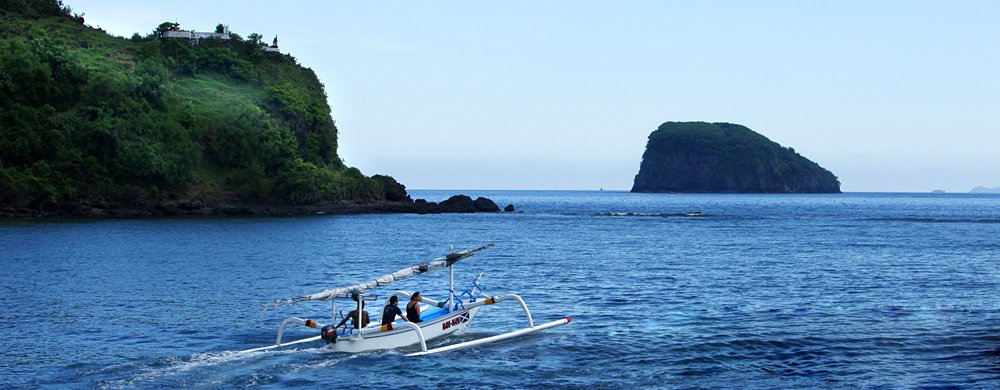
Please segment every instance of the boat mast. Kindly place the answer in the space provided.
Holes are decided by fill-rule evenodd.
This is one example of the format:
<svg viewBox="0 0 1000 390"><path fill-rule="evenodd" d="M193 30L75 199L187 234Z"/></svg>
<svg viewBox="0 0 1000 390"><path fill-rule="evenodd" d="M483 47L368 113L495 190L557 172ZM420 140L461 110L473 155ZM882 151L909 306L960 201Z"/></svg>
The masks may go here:
<svg viewBox="0 0 1000 390"><path fill-rule="evenodd" d="M455 297L454 290L454 264L449 266L449 290L448 311L454 310L454 301ZM449 253L452 254L455 252L453 250L454 246L452 243L449 247Z"/></svg>
<svg viewBox="0 0 1000 390"><path fill-rule="evenodd" d="M364 296L363 292L359 292L361 293L357 293L358 302L356 315L357 317L356 329L357 329L359 339L363 339L362 330L364 328L363 317L363 313L362 309L363 309Z"/></svg>

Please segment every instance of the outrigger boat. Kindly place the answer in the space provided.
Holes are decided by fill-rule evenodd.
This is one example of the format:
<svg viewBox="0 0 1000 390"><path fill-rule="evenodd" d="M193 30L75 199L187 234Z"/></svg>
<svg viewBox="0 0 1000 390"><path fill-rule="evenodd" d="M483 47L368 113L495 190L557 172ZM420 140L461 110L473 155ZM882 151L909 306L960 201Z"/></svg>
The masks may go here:
<svg viewBox="0 0 1000 390"><path fill-rule="evenodd" d="M517 295L486 296L480 287L481 273L470 285L468 289L459 295L455 295L454 270L455 263L493 246L489 244L484 246L459 252L453 252L444 257L438 258L391 273L361 284L331 289L297 298L275 301L276 306L311 301L332 301L331 325L324 325L310 319L291 317L283 321L279 326L276 344L242 351L251 352L267 350L295 344L309 343L323 340L336 351L353 352L393 349L420 344L420 351L406 356L434 354L512 338L569 323L572 319L567 317L540 325L535 325L524 299ZM418 323L408 322L398 318L385 326L374 320L367 326L357 329L348 321L342 329L332 328L338 317L337 300L349 300L351 305L361 312L365 306L363 302L377 301L379 297L367 293L371 290L420 274L445 269L449 269L449 287L447 300L438 301L424 297L420 317L422 321ZM516 331L431 349L427 349L427 342L467 328L483 306L512 300L519 303L527 319L527 327ZM290 323L321 329L321 335L283 343L282 338L285 329ZM396 291L385 298L386 304L391 296L409 298L410 292ZM375 311L381 312L381 305Z"/></svg>

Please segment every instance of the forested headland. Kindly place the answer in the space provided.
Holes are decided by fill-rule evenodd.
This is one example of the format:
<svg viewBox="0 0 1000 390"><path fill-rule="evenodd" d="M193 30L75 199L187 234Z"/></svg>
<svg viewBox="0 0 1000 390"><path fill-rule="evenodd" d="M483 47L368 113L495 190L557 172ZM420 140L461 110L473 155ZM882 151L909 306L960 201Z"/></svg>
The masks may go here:
<svg viewBox="0 0 1000 390"><path fill-rule="evenodd" d="M172 22L150 27L150 33L123 38L86 25L84 17L56 0L0 0L0 215L101 215L107 210L125 210L123 214L260 213L309 212L320 210L355 212L411 212L413 204L402 185L390 176L366 176L356 168L346 166L337 153L337 128L322 84L311 69L301 66L292 55L266 51L261 34L192 40L163 37L165 32L176 28Z"/></svg>
<svg viewBox="0 0 1000 390"><path fill-rule="evenodd" d="M685 122L666 122L650 134L639 171L635 178L632 192L723 193L840 193L840 183L834 174L799 154L791 148L787 148L743 126L729 123Z"/></svg>

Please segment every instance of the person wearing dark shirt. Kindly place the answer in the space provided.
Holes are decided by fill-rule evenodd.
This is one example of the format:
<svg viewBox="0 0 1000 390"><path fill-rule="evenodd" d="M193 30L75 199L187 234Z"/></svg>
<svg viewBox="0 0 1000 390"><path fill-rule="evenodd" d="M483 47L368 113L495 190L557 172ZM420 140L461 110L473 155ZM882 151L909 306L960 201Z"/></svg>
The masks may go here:
<svg viewBox="0 0 1000 390"><path fill-rule="evenodd" d="M422 295L418 292L414 292L411 296L410 300L407 305L406 310L407 316L411 322L418 323L422 321L420 317L420 302L422 302Z"/></svg>
<svg viewBox="0 0 1000 390"><path fill-rule="evenodd" d="M385 325L390 324L395 321L397 315L403 317L404 321L408 321L407 316L403 315L398 305L398 300L397 296L393 295L389 299L389 303L384 307L381 321L381 325Z"/></svg>

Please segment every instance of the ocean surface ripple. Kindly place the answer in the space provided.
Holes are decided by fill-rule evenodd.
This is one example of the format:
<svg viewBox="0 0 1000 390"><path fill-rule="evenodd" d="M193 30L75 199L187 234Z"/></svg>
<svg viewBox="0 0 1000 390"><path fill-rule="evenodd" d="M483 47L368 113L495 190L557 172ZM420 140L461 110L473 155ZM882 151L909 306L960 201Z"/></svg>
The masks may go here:
<svg viewBox="0 0 1000 390"><path fill-rule="evenodd" d="M379 215L266 218L187 218L130 220L0 221L0 330L0 388L73 387L102 388L208 387L213 388L355 387L450 388L603 388L1000 387L1000 266L1000 195L866 194L810 195L697 195L639 194L607 191L465 191L519 207L517 213L460 215ZM482 271L488 294L520 293L525 299L537 324L572 315L573 323L517 339L416 359L402 356L411 349L354 354L335 353L320 344L249 354L235 352L273 343L279 321L292 315L329 322L328 304L300 304L263 310L266 303L362 281L445 253L450 243L459 249L493 242L498 246L460 263L455 276L460 289ZM467 332L430 343L441 346L522 328L527 323L516 304L485 307ZM440 299L447 290L447 272L402 281L397 287ZM413 196L439 202L456 191L414 191ZM289 327L287 338L312 337L312 329Z"/></svg>

